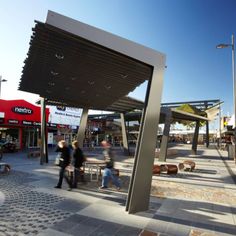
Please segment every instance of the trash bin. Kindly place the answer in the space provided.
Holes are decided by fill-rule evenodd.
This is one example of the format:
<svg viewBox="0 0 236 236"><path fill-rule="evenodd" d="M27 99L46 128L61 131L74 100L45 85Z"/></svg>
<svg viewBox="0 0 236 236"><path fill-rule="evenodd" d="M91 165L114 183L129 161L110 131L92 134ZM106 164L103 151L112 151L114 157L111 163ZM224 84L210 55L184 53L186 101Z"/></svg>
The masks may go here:
<svg viewBox="0 0 236 236"><path fill-rule="evenodd" d="M228 144L228 157L229 159L233 159L234 161L235 153L235 145L233 144Z"/></svg>

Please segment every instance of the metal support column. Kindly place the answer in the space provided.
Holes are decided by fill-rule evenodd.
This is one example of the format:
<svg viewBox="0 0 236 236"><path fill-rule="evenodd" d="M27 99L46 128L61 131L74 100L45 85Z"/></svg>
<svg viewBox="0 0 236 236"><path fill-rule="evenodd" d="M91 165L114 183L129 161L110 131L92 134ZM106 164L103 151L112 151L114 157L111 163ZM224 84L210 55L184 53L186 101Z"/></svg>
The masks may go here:
<svg viewBox="0 0 236 236"><path fill-rule="evenodd" d="M155 155L156 141L158 129L160 113L161 96L162 92L163 82L163 78L164 66L161 68L154 67L152 78L149 81L145 101L145 106L143 112L139 135L136 148L134 165L129 188L126 205L126 212L131 213L148 210L149 204L150 195L152 179L152 170L154 162Z"/></svg>
<svg viewBox="0 0 236 236"><path fill-rule="evenodd" d="M217 143L217 147L220 148L221 144L221 107L219 104L219 114L218 112L219 116L219 138Z"/></svg>
<svg viewBox="0 0 236 236"><path fill-rule="evenodd" d="M164 162L166 161L167 153L168 144L170 128L171 124L172 117L172 113L171 110L168 110L166 113L165 120L165 124L163 134L161 141L160 153L159 157L159 161L163 161Z"/></svg>
<svg viewBox="0 0 236 236"><path fill-rule="evenodd" d="M45 118L45 126L44 124L45 130L45 162L48 163L48 131L46 119L46 115ZM45 108L45 113L46 111L46 106Z"/></svg>
<svg viewBox="0 0 236 236"><path fill-rule="evenodd" d="M199 126L200 122L198 121L196 121L196 123L194 135L192 145L192 154L196 155L197 151L198 138L199 134Z"/></svg>
<svg viewBox="0 0 236 236"><path fill-rule="evenodd" d="M79 144L79 147L82 148L83 148L83 146L85 135L85 131L87 123L88 115L88 109L83 109L82 115L81 117L80 124L77 135L77 140Z"/></svg>
<svg viewBox="0 0 236 236"><path fill-rule="evenodd" d="M40 152L40 163L42 166L44 162L45 163L47 158L46 155L47 157L46 142L46 136L45 132L46 128L46 114L45 110L46 110L45 98L41 98L41 135Z"/></svg>
<svg viewBox="0 0 236 236"><path fill-rule="evenodd" d="M127 135L126 127L125 122L124 114L122 113L120 113L121 121L122 137L124 152L125 154L129 154L129 149Z"/></svg>
<svg viewBox="0 0 236 236"><path fill-rule="evenodd" d="M209 123L210 122L206 121L206 147L209 147Z"/></svg>

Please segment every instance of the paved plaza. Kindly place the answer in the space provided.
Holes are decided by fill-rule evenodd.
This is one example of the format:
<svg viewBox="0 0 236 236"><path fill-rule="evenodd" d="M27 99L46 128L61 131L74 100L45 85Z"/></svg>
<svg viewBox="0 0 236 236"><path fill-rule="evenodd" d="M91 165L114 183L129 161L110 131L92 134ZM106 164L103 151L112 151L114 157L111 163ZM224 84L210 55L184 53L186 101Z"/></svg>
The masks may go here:
<svg viewBox="0 0 236 236"><path fill-rule="evenodd" d="M219 151L213 146L207 148L200 146L196 155L190 155L191 145L178 145L171 148L177 150L177 154L167 157L167 163L177 164L187 159L194 160L196 164L196 168L193 172L179 171L177 175L169 175L163 174L153 177L149 210L135 214L128 214L125 210L127 191L134 159L131 157L123 156L120 150L117 150L117 158L116 167L120 169L120 176L122 183L122 190L118 192L112 188L107 191L97 190L101 182L90 181L90 175L86 175L87 184L79 184L78 188L67 192L67 186L64 181L62 189L54 189L58 179L58 167L53 164L56 155L51 149L48 164L40 165L38 157L28 158L26 152L11 153L5 154L2 161L11 164L12 168L10 174L0 174L0 235L53 235L57 236L76 235L120 235L136 235L177 235L181 236L236 235L236 166L233 160L229 160L226 151ZM85 150L88 159L102 159L101 150Z"/></svg>

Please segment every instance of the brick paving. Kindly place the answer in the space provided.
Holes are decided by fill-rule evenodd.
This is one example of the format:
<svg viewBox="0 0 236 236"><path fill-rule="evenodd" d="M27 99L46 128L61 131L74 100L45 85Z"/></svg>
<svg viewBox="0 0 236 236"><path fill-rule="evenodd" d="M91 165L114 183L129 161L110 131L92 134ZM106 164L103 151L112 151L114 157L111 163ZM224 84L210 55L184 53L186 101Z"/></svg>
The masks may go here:
<svg viewBox="0 0 236 236"><path fill-rule="evenodd" d="M32 178L30 174L13 170L10 174L1 176L0 181L1 190L5 197L4 204L0 208L0 216L1 220L0 225L0 235L35 235L51 226L57 222L62 220L68 216L71 212L62 211L54 207L57 203L62 201L64 199L61 197L53 194L49 194L36 191L34 187L29 184L30 182L39 179L36 177Z"/></svg>

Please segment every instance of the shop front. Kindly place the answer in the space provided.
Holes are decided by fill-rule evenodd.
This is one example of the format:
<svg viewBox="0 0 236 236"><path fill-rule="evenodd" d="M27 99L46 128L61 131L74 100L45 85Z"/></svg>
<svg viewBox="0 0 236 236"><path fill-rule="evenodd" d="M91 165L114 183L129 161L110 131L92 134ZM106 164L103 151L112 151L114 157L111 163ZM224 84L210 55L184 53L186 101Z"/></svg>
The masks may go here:
<svg viewBox="0 0 236 236"><path fill-rule="evenodd" d="M17 149L32 148L39 146L40 138L41 114L41 106L36 106L24 100L6 100L0 99L0 143L14 143ZM47 107L46 112L46 123L48 120L49 114L49 110Z"/></svg>

